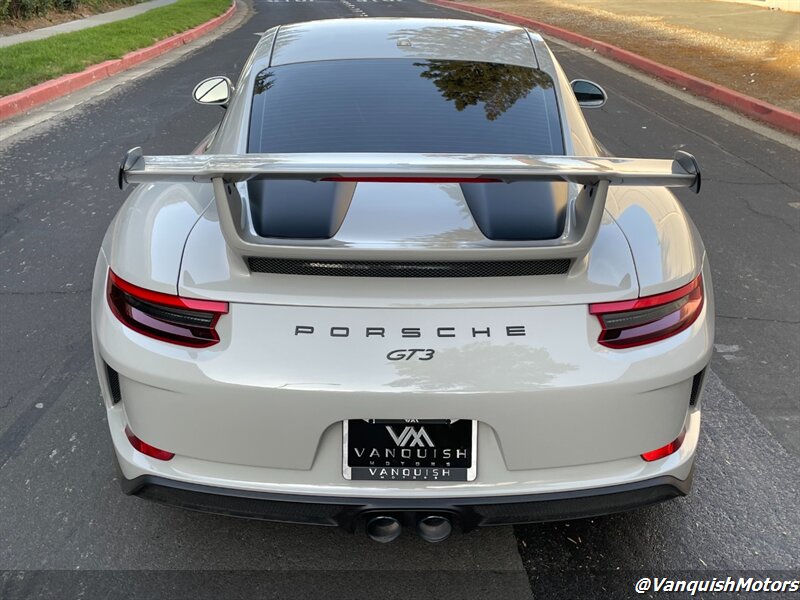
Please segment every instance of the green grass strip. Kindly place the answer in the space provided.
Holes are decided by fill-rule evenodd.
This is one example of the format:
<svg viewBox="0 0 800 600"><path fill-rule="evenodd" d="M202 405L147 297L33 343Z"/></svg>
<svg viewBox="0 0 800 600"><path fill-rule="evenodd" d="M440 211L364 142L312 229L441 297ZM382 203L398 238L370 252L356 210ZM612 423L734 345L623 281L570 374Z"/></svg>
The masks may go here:
<svg viewBox="0 0 800 600"><path fill-rule="evenodd" d="M107 60L120 58L126 53L152 45L156 42L199 25L223 13L231 4L231 0L178 0L173 4L155 9L125 20L64 34L60 34L43 40L27 42L0 48L0 96L8 95L65 74L79 72L90 66Z"/></svg>

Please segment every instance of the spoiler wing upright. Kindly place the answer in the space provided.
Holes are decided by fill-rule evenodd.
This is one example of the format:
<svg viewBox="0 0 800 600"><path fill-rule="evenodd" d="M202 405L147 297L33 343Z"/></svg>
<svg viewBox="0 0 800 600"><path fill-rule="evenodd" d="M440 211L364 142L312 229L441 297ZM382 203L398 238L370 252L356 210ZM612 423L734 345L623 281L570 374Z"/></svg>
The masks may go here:
<svg viewBox="0 0 800 600"><path fill-rule="evenodd" d="M477 257L495 260L549 258L579 258L587 253L599 229L609 185L631 186L687 187L698 193L702 179L699 167L692 154L680 151L670 160L605 157L539 156L519 155L344 153L146 156L138 146L127 152L119 168L118 181L121 188L130 183L161 182L210 182L213 186L221 225L228 244L244 256L269 256L285 258L351 259L367 257L374 260L384 258L459 260L471 260ZM244 203L235 184L252 179L270 179L316 181L418 183L509 183L527 181L563 181L581 186L579 193L570 201L563 236L553 240L506 242L489 240L452 249L352 248L331 240L294 240L263 238L248 230Z"/></svg>

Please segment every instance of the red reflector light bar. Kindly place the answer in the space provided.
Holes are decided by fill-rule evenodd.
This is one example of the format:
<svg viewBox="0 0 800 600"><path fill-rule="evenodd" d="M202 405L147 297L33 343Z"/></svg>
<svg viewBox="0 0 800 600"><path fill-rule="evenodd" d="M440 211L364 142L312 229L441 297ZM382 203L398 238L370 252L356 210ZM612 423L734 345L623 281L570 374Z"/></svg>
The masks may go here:
<svg viewBox="0 0 800 600"><path fill-rule="evenodd" d="M144 442L133 434L129 426L125 426L125 433L129 441L135 450L141 453L156 459L164 461L171 460L176 454L169 452L154 447Z"/></svg>
<svg viewBox="0 0 800 600"><path fill-rule="evenodd" d="M598 341L601 345L616 349L628 348L656 342L677 334L691 326L695 322L702 310L704 298L702 275L698 275L693 281L673 291L626 301L590 304L589 309L590 314L596 315L600 321L602 328Z"/></svg>
<svg viewBox="0 0 800 600"><path fill-rule="evenodd" d="M681 446L685 437L685 431L682 431L678 438L677 438L668 444L662 447L645 453L641 455L642 459L648 462L655 461L675 453Z"/></svg>
<svg viewBox="0 0 800 600"><path fill-rule="evenodd" d="M373 177L368 176L364 177L333 177L323 178L322 181L345 182L362 182L367 183L371 182L380 183L502 183L502 180L494 178L476 177L471 178L469 177Z"/></svg>
<svg viewBox="0 0 800 600"><path fill-rule="evenodd" d="M109 270L108 276L107 295L109 306L116 317L129 328L149 337L180 345L198 348L212 346L220 340L215 327L221 315L228 312L229 306L227 302L214 301L186 298L145 289L125 281Z"/></svg>

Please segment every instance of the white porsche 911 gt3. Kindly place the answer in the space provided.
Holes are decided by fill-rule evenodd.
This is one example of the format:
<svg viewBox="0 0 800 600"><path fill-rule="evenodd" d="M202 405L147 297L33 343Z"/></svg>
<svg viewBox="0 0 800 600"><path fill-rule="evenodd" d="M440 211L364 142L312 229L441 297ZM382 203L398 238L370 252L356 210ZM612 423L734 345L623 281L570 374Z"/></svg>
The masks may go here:
<svg viewBox="0 0 800 600"><path fill-rule="evenodd" d="M667 187L700 188L700 173L694 157L681 151L671 160L608 157L593 139L580 109L603 105L606 93L591 81L569 81L541 37L523 28L483 22L421 19L322 20L275 28L262 35L235 87L224 76L204 80L193 92L197 102L226 107L221 123L190 156L147 156L134 147L120 165L120 185L139 183L113 221L102 245L94 277L92 327L100 385L125 493L192 509L288 522L365 528L372 539L389 542L409 526L431 542L461 528L601 515L687 494L700 428L701 390L714 339L713 300L707 257L694 225Z"/></svg>

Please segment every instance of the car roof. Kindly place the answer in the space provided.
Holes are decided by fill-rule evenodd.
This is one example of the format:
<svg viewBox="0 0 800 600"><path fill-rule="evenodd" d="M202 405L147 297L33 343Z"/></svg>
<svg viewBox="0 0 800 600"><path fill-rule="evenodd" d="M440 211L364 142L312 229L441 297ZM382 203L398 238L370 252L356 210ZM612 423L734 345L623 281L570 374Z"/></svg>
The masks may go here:
<svg viewBox="0 0 800 600"><path fill-rule="evenodd" d="M275 66L304 62L328 60L401 58L452 60L468 60L534 67L538 66L531 38L539 42L541 37L520 27L491 22L449 19L387 18L355 19L351 18L314 21L283 26L278 30L272 50L270 65Z"/></svg>

